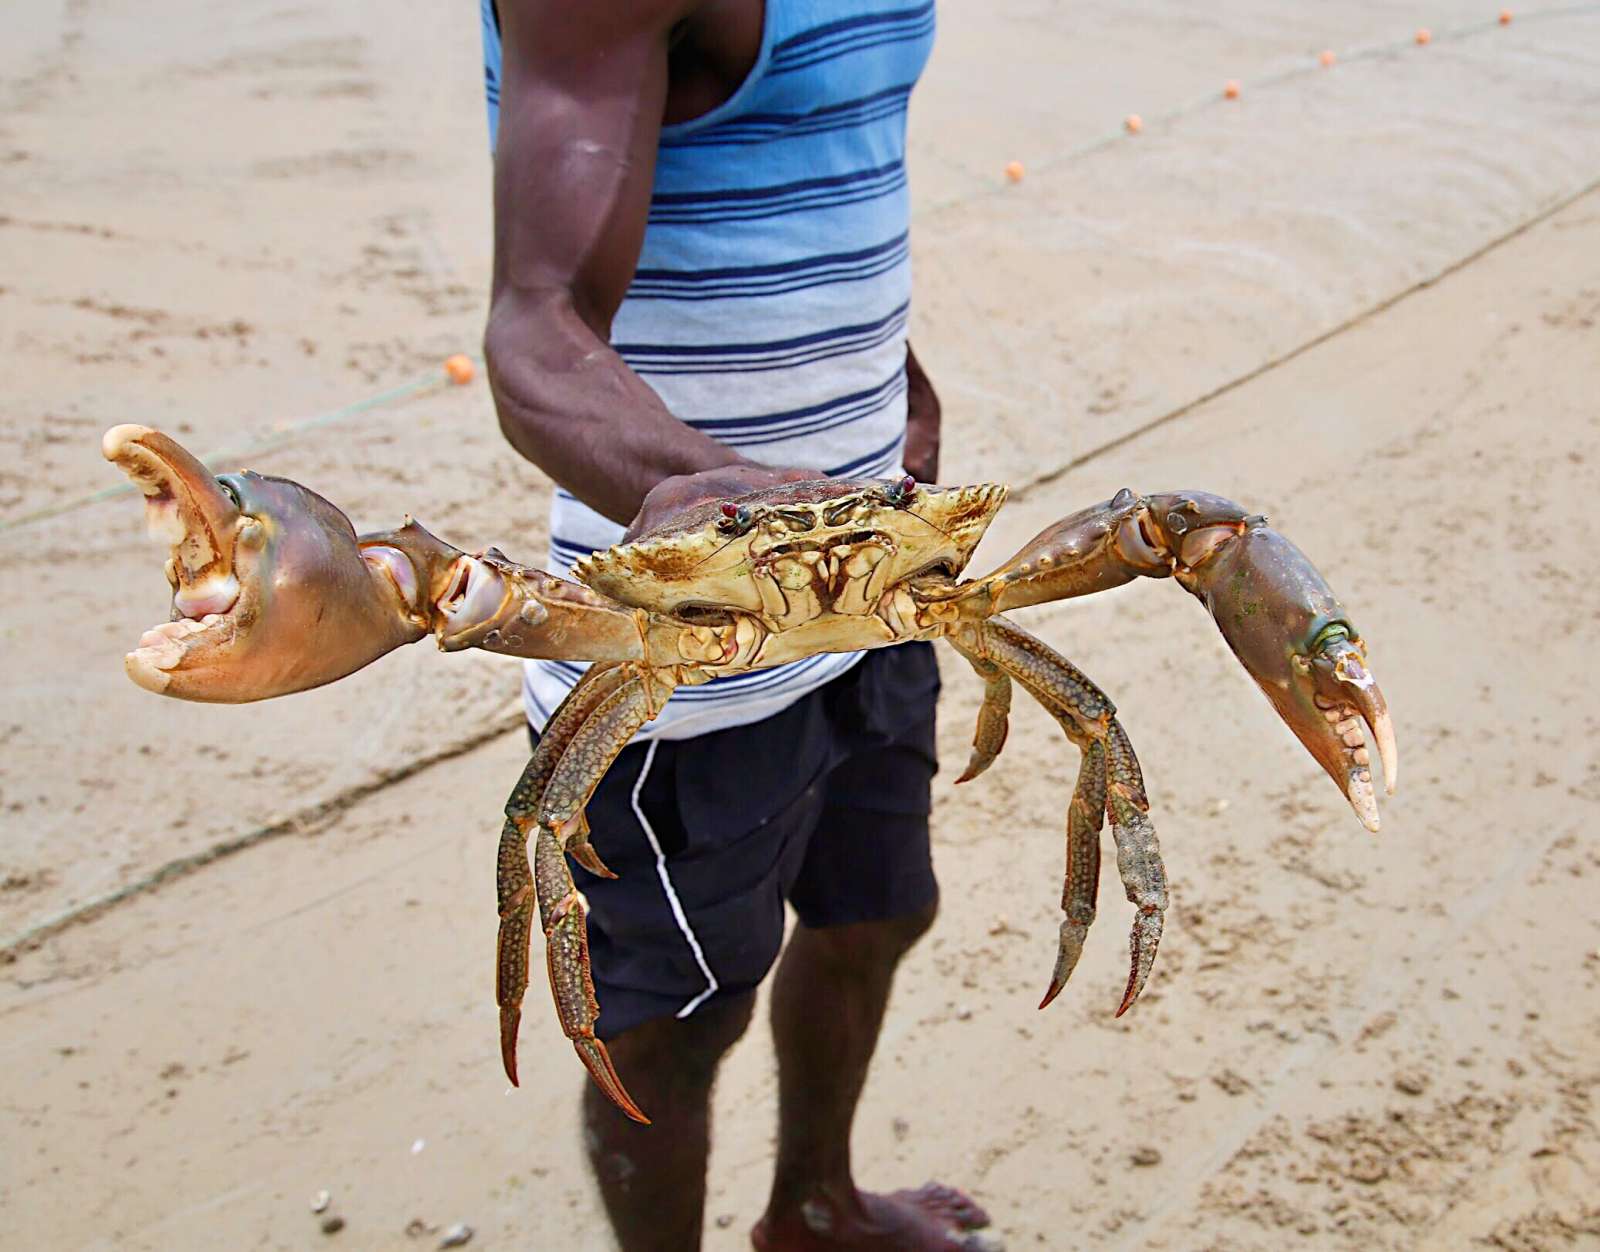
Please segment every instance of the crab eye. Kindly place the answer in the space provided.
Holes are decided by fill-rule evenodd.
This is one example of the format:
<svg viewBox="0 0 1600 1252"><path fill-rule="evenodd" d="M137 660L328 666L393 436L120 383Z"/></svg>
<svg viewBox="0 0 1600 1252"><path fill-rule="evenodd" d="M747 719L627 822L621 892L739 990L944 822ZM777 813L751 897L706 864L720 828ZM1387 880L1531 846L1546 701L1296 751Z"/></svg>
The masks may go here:
<svg viewBox="0 0 1600 1252"><path fill-rule="evenodd" d="M225 479L217 479L218 485L236 509L242 510L242 500L236 488Z"/></svg>
<svg viewBox="0 0 1600 1252"><path fill-rule="evenodd" d="M726 533L742 534L749 530L752 524L752 511L749 505L725 502L720 505L721 518L717 524L718 528Z"/></svg>
<svg viewBox="0 0 1600 1252"><path fill-rule="evenodd" d="M886 487L883 491L883 498L891 505L895 507L902 507L915 495L916 481L912 476L908 475Z"/></svg>

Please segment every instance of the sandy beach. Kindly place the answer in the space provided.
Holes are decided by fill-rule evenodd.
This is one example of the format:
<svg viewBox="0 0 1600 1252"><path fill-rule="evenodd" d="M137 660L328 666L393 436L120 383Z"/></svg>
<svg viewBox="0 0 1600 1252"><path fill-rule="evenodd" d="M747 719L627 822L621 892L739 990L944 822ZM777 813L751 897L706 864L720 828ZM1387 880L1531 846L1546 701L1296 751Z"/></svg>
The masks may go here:
<svg viewBox="0 0 1600 1252"><path fill-rule="evenodd" d="M1118 490L1209 489L1257 507L1310 554L1354 612L1397 720L1403 775L1378 837L1365 833L1181 590L1153 582L1023 615L1113 696L1144 763L1174 896L1155 976L1137 1008L1117 1020L1130 916L1108 868L1084 962L1048 1013L1034 1011L1055 951L1064 811L1078 761L1040 710L1019 706L1005 754L983 780L955 789L980 690L948 653L934 825L943 912L902 968L854 1138L863 1186L955 1182L983 1200L1011 1249L1600 1249L1600 712L1590 514L1600 447L1600 5L1545 5L1498 24L1495 8L1455 2L1103 6L942 4L938 48L911 105L916 350L945 401L944 479L1009 482L1014 494L972 564L985 571L1051 520ZM444 383L441 360L479 347L489 282L489 169L475 6L400 2L387 8L48 0L9 13L0 54L0 579L0 1087L0 1248L428 1248L463 1221L476 1248L609 1248L579 1142L580 1071L537 987L523 1025L521 1089L501 1074L492 988L496 816L524 758L515 664L415 646L322 691L235 709L158 700L127 682L120 658L164 611L163 556L98 452L104 428L137 420L240 465L305 481L371 529L412 514L455 543L541 560L550 483L502 441L485 383ZM740 1249L766 1198L776 1096L770 1045L760 1025L732 1053L719 1084L706 1247ZM344 1229L324 1236L309 1202L326 1188Z"/></svg>

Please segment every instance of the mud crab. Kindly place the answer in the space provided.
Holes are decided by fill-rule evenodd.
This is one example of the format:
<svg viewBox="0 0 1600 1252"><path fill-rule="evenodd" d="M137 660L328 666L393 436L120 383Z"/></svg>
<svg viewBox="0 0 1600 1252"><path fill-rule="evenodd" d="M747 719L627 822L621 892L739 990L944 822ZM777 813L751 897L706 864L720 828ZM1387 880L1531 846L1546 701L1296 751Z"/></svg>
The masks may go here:
<svg viewBox="0 0 1600 1252"><path fill-rule="evenodd" d="M1138 577L1173 578L1206 606L1235 655L1371 831L1379 822L1363 721L1377 747L1390 793L1398 762L1387 705L1365 662L1365 644L1321 575L1292 543L1237 505L1207 492L1120 493L1050 526L990 575L962 581L970 555L1007 495L1002 485L939 487L901 481L811 480L689 509L655 530L578 562L575 583L513 562L495 549L469 555L408 520L397 530L358 536L342 511L297 482L250 473L216 475L164 433L125 424L106 433L102 451L142 489L151 523L171 544L172 619L146 632L124 663L134 682L152 691L194 701L245 702L330 683L429 633L446 652L474 647L508 655L593 662L549 722L507 805L499 848L497 989L504 1069L517 1082L516 1046L534 917L538 915L559 1022L595 1081L630 1117L643 1121L594 1029L599 1012L589 971L584 902L565 858L608 876L585 821L584 804L617 755L677 687L813 655L945 638L985 683L971 757L958 783L981 775L1005 743L1013 683L1037 699L1082 754L1066 826L1066 868L1057 956L1041 1009L1057 996L1075 967L1096 909L1101 830L1109 818L1120 876L1134 912L1130 972L1117 1014L1132 1006L1152 970L1167 903L1166 879L1138 762L1111 700L1068 660L1003 616L1009 610L1110 589Z"/></svg>

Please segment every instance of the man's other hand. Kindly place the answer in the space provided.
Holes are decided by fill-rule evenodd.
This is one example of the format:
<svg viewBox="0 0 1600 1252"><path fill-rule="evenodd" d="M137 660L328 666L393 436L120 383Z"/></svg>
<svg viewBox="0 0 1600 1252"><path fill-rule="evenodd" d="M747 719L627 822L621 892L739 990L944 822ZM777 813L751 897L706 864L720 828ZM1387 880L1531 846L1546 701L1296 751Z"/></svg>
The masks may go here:
<svg viewBox="0 0 1600 1252"><path fill-rule="evenodd" d="M784 483L826 478L822 470L795 468L777 468L746 464L719 467L663 479L647 493L637 514L627 529L623 542L631 541L639 535L660 525L675 514L707 500L724 500Z"/></svg>
<svg viewBox="0 0 1600 1252"><path fill-rule="evenodd" d="M902 458L906 471L919 482L934 484L938 479L942 416L942 407L938 395L908 342L906 362L908 414L905 450Z"/></svg>

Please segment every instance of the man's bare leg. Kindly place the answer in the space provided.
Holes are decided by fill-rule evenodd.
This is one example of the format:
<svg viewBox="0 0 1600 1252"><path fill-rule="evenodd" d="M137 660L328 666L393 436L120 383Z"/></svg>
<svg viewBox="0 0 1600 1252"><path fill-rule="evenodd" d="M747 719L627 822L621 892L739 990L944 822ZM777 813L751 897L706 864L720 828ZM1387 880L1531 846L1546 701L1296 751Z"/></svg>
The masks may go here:
<svg viewBox="0 0 1600 1252"><path fill-rule="evenodd" d="M954 1252L963 1247L994 1247L993 1242L964 1243L950 1234L988 1225L986 1213L958 1190L930 1185L917 1190L878 1195L857 1191L851 1174L850 1131L899 960L934 920L936 905L922 911L897 920L814 929L797 925L774 978L771 1013L780 1073L780 1130L775 1177L767 1211L752 1233L752 1243L764 1252L834 1252L839 1249Z"/></svg>
<svg viewBox="0 0 1600 1252"><path fill-rule="evenodd" d="M756 996L752 993L715 1002L686 1019L668 1018L647 1022L607 1042L608 1049L631 1094L653 1121L647 1128L631 1121L593 1084L586 1084L583 1100L586 1149L613 1229L623 1252L691 1252L701 1246L709 1133L710 1094L720 1058L747 1029Z"/></svg>

